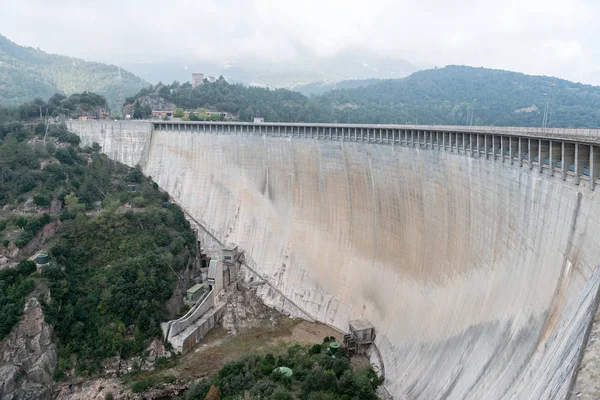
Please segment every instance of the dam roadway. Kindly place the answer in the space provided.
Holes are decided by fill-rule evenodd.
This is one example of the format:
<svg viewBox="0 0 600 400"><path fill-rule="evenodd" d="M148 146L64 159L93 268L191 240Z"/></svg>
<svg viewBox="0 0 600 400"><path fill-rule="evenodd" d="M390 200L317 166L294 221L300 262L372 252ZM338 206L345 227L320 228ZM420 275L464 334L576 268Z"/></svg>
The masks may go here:
<svg viewBox="0 0 600 400"><path fill-rule="evenodd" d="M238 243L254 261L257 269L273 286L316 319L347 332L349 320L365 318L376 327L376 343L385 366L387 390L397 399L566 399L569 395L597 306L600 277L600 199L596 189L600 164L600 132L591 130L373 125L140 122L136 121L67 121L67 127L81 137L83 146L98 142L109 157L132 166L137 165L220 240ZM278 296L265 285L260 295L267 305L281 306Z"/></svg>

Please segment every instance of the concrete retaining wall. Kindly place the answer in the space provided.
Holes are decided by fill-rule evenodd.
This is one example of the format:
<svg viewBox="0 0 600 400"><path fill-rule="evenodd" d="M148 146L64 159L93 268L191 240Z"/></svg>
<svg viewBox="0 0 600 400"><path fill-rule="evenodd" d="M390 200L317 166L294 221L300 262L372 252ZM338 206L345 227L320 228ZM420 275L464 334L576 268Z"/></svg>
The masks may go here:
<svg viewBox="0 0 600 400"><path fill-rule="evenodd" d="M169 341L174 337L189 327L204 314L214 305L214 290L211 290L200 303L194 305L194 306L191 310L178 320L169 321L166 332L166 340Z"/></svg>
<svg viewBox="0 0 600 400"><path fill-rule="evenodd" d="M193 332L186 336L184 340L181 343L177 340L174 341L174 346L176 350L183 354L185 354L201 341L204 336L220 321L225 310L226 303L221 303L198 321Z"/></svg>
<svg viewBox="0 0 600 400"><path fill-rule="evenodd" d="M364 143L167 131L154 131L146 152L133 136L131 146L124 143L111 157L139 164L197 220L206 221L218 238L239 244L256 262L262 276L315 318L346 331L348 319L366 318L377 327L377 344L385 364L388 390L398 399L504 399L564 399L576 366L600 282L596 268L600 258L600 202L597 192L527 168L443 151Z"/></svg>

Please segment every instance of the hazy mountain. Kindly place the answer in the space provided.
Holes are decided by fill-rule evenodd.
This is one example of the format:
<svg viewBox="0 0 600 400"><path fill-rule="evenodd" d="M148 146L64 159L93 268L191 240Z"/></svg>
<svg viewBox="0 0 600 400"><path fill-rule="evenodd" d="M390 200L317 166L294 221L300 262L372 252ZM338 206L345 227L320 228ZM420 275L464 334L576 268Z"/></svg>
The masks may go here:
<svg viewBox="0 0 600 400"><path fill-rule="evenodd" d="M126 97L133 95L148 84L142 79L127 71L121 69L116 66L93 62L87 62L80 59L46 53L38 49L19 46L0 34L0 105L17 105L38 97L46 99L58 92L68 95L85 91L93 92L105 96L111 108L120 109Z"/></svg>
<svg viewBox="0 0 600 400"><path fill-rule="evenodd" d="M182 82L189 81L192 72L202 72L206 76L224 76L229 82L255 86L275 88L292 88L317 82L321 82L326 84L349 80L401 78L417 70L415 66L400 58L383 57L358 50L349 50L338 55L327 57L306 56L293 63L272 64L256 59L242 62L226 61L219 63L189 59L172 59L143 63L125 63L125 67L152 83L170 83L174 81Z"/></svg>
<svg viewBox="0 0 600 400"><path fill-rule="evenodd" d="M379 82L381 80L375 79L368 79L364 80L346 80L338 82L332 83L322 82L315 82L307 84L299 85L292 88L292 89L301 93L307 96L314 95L318 95L323 94L332 90L341 89L351 89L363 87L370 85L370 84Z"/></svg>
<svg viewBox="0 0 600 400"><path fill-rule="evenodd" d="M332 104L337 105L334 110L334 120L355 122L441 124L452 124L463 125L472 119L474 125L523 126L541 126L546 106L549 110L549 127L600 127L600 87L572 82L552 77L529 75L508 71L462 66L448 66L443 68L418 71L403 79L397 80L382 80L357 89L347 89L331 91L314 99L323 107L331 108Z"/></svg>

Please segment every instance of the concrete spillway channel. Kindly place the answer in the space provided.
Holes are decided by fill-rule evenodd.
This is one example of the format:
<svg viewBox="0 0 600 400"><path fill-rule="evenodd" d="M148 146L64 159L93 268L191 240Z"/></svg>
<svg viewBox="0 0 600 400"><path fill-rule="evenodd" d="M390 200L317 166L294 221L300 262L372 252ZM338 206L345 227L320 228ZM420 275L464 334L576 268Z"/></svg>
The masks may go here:
<svg viewBox="0 0 600 400"><path fill-rule="evenodd" d="M460 127L215 123L88 122L70 121L67 127L81 136L84 146L97 141L111 158L132 165L138 165L195 218L210 227L216 237L239 244L254 261L259 274L313 318L347 332L349 320L365 318L377 328L376 342L386 369L386 388L396 399L563 399L568 396L596 309L600 276L600 199L595 189L600 164L598 131ZM265 284L264 302L270 303Z"/></svg>

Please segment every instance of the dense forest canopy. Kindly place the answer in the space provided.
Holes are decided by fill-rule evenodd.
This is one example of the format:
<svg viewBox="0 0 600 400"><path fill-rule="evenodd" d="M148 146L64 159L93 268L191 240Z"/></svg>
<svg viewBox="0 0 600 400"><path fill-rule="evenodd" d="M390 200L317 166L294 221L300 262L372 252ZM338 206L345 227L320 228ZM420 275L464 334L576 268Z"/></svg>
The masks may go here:
<svg viewBox="0 0 600 400"><path fill-rule="evenodd" d="M67 96L57 93L45 101L39 98L33 100L14 107L0 107L0 123L5 122L27 122L35 120L44 120L48 117L75 118L81 115L85 115L89 114L97 116L99 112L104 115L108 109L108 103L104 96L89 92L75 93L67 97Z"/></svg>
<svg viewBox="0 0 600 400"><path fill-rule="evenodd" d="M18 321L26 297L36 284L49 289L48 301L41 299L47 321L53 325L60 344L56 374L59 378L69 373L86 374L100 371L102 359L114 356L125 358L140 354L152 339L161 336L160 322L168 319L165 303L173 294L174 286L183 270L194 264L196 253L195 237L181 209L168 201L169 195L159 190L158 185L137 170L109 160L97 144L86 148L79 148L80 137L67 131L64 125L50 125L44 145L45 125L16 121L0 123L0 255L19 253L20 260L29 257L27 247L45 228L52 227L58 231L44 245L52 263L32 280L30 275L36 270L34 263L21 262L16 268L0 272L0 340L4 337ZM83 96L93 103L104 99L94 96Z"/></svg>
<svg viewBox="0 0 600 400"><path fill-rule="evenodd" d="M159 84L142 90L133 97L126 99L126 104L133 104L137 99L155 92L165 99L174 103L179 107L189 110L195 110L199 108L210 110L216 110L238 115L240 120L249 121L254 117L262 116L269 121L283 121L309 119L314 115L314 121L327 119L326 111L319 109L318 105L311 103L308 98L299 93L285 89L279 89L273 90L255 87L247 87L240 84L228 84L224 78L220 78L214 82L205 81L204 84L195 88L188 82L182 84L175 82L169 85Z"/></svg>
<svg viewBox="0 0 600 400"><path fill-rule="evenodd" d="M308 97L296 92L280 89L274 90L230 84L221 78L215 82L206 81L195 89L188 83L159 84L142 90L136 96L127 99L127 103L132 103L137 99L151 93L156 93L180 107L192 111L198 108L210 109L236 114L241 121L251 121L253 117L264 117L266 121L365 123L426 124L521 126L541 126L548 105L548 127L577 127L600 128L600 87L575 83L555 78L528 75L506 71L458 66L449 66L444 68L419 71L403 79L368 81L362 87L332 90L321 95Z"/></svg>

